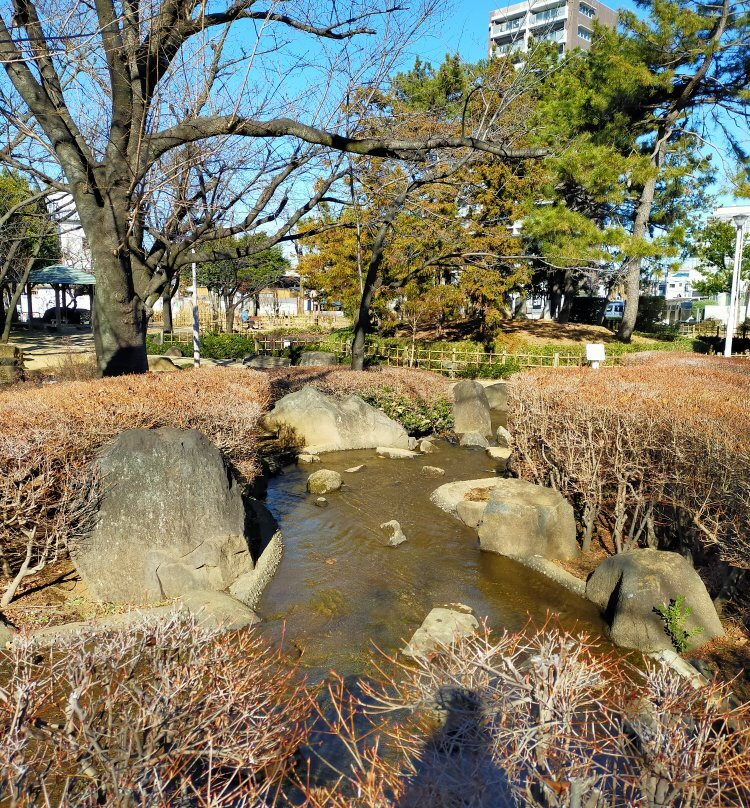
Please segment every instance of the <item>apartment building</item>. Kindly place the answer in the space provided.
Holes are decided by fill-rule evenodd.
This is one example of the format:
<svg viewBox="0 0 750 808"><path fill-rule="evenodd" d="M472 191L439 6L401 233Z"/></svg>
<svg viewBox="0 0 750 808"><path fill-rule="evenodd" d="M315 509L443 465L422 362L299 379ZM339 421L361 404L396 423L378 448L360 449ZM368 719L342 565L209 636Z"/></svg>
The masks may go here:
<svg viewBox="0 0 750 808"><path fill-rule="evenodd" d="M529 51L532 41L550 41L557 44L560 54L578 48L586 49L591 45L594 19L602 25L613 27L617 24L617 11L596 0L525 0L491 12L489 27L489 57L513 53L521 54Z"/></svg>

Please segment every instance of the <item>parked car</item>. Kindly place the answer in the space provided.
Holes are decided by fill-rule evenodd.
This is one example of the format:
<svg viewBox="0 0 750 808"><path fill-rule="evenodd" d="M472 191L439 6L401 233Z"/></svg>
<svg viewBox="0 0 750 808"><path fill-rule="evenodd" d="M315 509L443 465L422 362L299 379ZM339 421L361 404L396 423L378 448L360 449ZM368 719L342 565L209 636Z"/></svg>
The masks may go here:
<svg viewBox="0 0 750 808"><path fill-rule="evenodd" d="M626 302L618 300L619 301L612 301L608 303L605 309L604 318L606 320L613 320L622 319L624 315L625 303Z"/></svg>
<svg viewBox="0 0 750 808"><path fill-rule="evenodd" d="M90 323L90 310L84 309L61 307L61 323L66 324L77 325ZM42 318L44 323L55 323L57 318L57 307L51 307L45 311Z"/></svg>

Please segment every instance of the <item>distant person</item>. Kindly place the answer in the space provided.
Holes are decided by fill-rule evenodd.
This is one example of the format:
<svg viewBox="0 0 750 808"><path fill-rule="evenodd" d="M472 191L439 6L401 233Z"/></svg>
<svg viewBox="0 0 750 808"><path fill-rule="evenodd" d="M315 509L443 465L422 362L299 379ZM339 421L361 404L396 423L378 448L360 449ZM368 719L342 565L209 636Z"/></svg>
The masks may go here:
<svg viewBox="0 0 750 808"><path fill-rule="evenodd" d="M249 328L250 315L247 309L242 308L241 312L240 317L243 328Z"/></svg>

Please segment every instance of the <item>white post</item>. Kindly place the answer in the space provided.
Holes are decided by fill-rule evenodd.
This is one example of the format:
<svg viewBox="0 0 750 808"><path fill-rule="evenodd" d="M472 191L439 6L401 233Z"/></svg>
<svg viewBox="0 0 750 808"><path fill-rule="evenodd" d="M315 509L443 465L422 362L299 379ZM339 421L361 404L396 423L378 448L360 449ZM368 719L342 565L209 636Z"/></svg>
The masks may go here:
<svg viewBox="0 0 750 808"><path fill-rule="evenodd" d="M200 365L200 344L199 319L197 289L197 267L194 260L192 263L192 291L193 313L193 338L194 360L194 365L197 369ZM193 254L196 252L192 249Z"/></svg>
<svg viewBox="0 0 750 808"><path fill-rule="evenodd" d="M731 292L726 334L724 356L731 357L733 337L737 324L737 313L743 252L744 244L744 231L748 216L737 215L732 219L737 229Z"/></svg>

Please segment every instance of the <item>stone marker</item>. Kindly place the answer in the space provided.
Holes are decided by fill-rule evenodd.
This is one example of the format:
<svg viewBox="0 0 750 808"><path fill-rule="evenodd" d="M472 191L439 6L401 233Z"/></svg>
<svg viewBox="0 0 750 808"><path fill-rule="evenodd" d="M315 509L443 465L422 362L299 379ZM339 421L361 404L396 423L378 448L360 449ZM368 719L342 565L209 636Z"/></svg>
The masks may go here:
<svg viewBox="0 0 750 808"><path fill-rule="evenodd" d="M538 555L550 559L573 559L580 553L576 539L576 528L573 507L558 491L518 479L499 479L496 486L491 489L478 529L481 549L507 556L523 556Z"/></svg>
<svg viewBox="0 0 750 808"><path fill-rule="evenodd" d="M425 658L444 647L450 647L458 638L471 636L476 633L479 628L479 624L469 608L460 604L456 604L456 608L438 607L431 610L421 625L416 631L402 651L404 655L416 658Z"/></svg>
<svg viewBox="0 0 750 808"><path fill-rule="evenodd" d="M182 351L176 345L172 345L164 352L164 356L169 357L182 358L183 356Z"/></svg>
<svg viewBox="0 0 750 808"><path fill-rule="evenodd" d="M339 364L339 357L333 353L321 351L307 351L300 354L299 366L329 366Z"/></svg>
<svg viewBox="0 0 750 808"><path fill-rule="evenodd" d="M673 644L666 630L662 617L653 610L657 607L669 604L670 600L683 596L692 613L684 622L684 629L703 628L702 632L688 640L688 648L694 648L724 633L714 606L703 582L688 560L677 553L650 549L637 549L612 556L600 564L590 576L586 585L586 597L600 608L609 626L612 639L617 645L650 653L672 648Z"/></svg>
<svg viewBox="0 0 750 808"><path fill-rule="evenodd" d="M98 601L143 603L159 601L198 589L223 590L239 576L254 569L246 529L246 511L241 488L219 450L200 431L164 428L154 430L138 429L122 432L95 464L102 485L96 522L89 536L74 543L70 556L93 597Z"/></svg>
<svg viewBox="0 0 750 808"><path fill-rule="evenodd" d="M465 380L456 384L453 389L454 431L458 434L475 432L485 437L492 435L489 401L482 385L475 381Z"/></svg>
<svg viewBox="0 0 750 808"><path fill-rule="evenodd" d="M313 473L308 477L307 484L307 491L312 494L316 494L323 495L341 488L342 484L342 477L338 472L326 469L322 469Z"/></svg>
<svg viewBox="0 0 750 808"><path fill-rule="evenodd" d="M341 401L325 395L308 384L300 390L282 397L264 420L265 425L274 432L285 426L294 429L309 453L391 446L408 449L408 434L402 426L354 394Z"/></svg>
<svg viewBox="0 0 750 808"><path fill-rule="evenodd" d="M390 533L388 544L394 547L399 545L407 541L407 538L402 530L399 522L395 520L390 520L390 521L380 524L381 529Z"/></svg>

